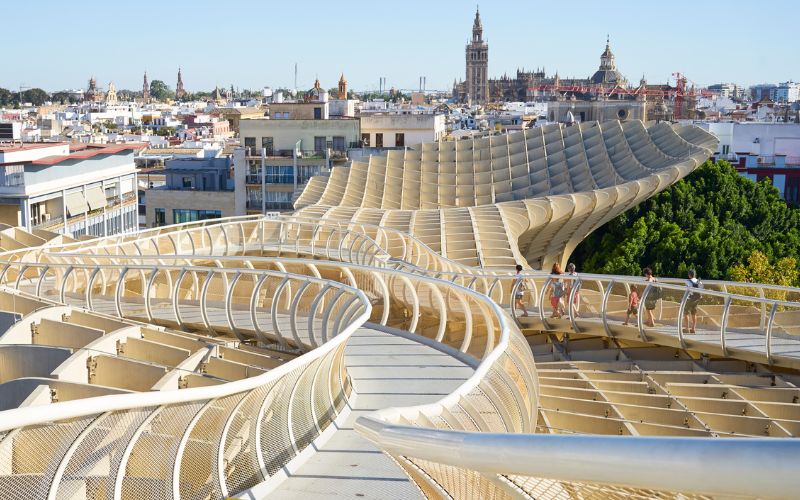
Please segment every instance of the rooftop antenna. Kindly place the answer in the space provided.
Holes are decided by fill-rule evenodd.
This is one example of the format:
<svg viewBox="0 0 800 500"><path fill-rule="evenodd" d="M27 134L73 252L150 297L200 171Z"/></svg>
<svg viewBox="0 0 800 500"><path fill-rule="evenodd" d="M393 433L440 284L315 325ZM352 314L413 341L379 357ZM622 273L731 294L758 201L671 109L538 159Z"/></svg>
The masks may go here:
<svg viewBox="0 0 800 500"><path fill-rule="evenodd" d="M298 67L296 62L294 65L294 87L295 91L296 91L298 87L297 81Z"/></svg>

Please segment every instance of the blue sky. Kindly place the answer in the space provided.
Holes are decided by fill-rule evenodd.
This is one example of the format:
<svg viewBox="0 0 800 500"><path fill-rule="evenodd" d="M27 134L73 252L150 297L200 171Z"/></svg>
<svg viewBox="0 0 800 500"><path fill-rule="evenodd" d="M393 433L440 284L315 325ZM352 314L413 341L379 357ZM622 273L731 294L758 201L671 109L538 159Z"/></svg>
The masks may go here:
<svg viewBox="0 0 800 500"><path fill-rule="evenodd" d="M165 0L105 1L10 0L3 8L3 37L11 47L0 59L0 87L17 88L22 84L53 90L85 87L89 76L96 76L101 87L113 80L118 88L140 88L144 69L151 79L161 79L174 87L178 65L182 67L187 90L211 90L215 85L248 88L292 86L294 62L298 62L298 87L309 88L318 74L323 86L334 87L342 71L353 89L377 89L379 77L385 76L389 87L417 88L419 76L426 75L428 89L451 89L453 77L464 77L464 46L470 36L476 2L460 0L346 1ZM495 0L480 2L485 37L489 43L489 75L513 74L517 67L545 67L548 74L583 77L595 72L608 32L619 68L628 79L636 82L644 74L650 83L665 81L678 70L700 85L729 81L746 84L800 79L800 40L796 37L800 2L795 0L741 1L706 0L657 2L625 0L555 2L535 0Z"/></svg>

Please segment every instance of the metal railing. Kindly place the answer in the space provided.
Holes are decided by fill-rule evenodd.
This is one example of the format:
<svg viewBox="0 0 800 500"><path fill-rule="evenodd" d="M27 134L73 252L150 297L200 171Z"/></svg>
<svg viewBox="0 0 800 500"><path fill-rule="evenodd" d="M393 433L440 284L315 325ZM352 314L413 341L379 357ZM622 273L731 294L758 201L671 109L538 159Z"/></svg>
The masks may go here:
<svg viewBox="0 0 800 500"><path fill-rule="evenodd" d="M308 352L262 375L211 387L109 396L0 412L0 470L16 472L0 477L0 495L12 498L70 496L92 484L103 484L116 497L222 497L242 492L274 477L332 423L351 390L342 358L346 338L362 324L402 331L475 367L475 373L455 391L434 404L383 410L355 422L357 429L391 455L428 497L511 495L547 498L577 494L614 495L632 491L645 497L661 492L695 495L790 496L799 485L785 476L798 465L798 443L784 440L694 440L532 435L537 419L538 381L532 353L519 327L616 336L697 349L704 346L746 357L747 353L774 362L789 360L800 320L794 288L708 282L701 291L670 282L648 283L639 278L590 275L570 276L458 268L414 238L388 229L256 216L189 223L93 241L1 253L0 283L50 300L135 321L232 334L242 342L268 343ZM622 325L632 287L641 287L635 324ZM712 479L686 474L685 463L700 468L709 457L715 457ZM697 333L683 333L688 309L697 309ZM564 294L553 302L554 279L562 279ZM762 350L743 344L763 334ZM734 471L740 478L724 484L720 473ZM519 304L528 308L528 319L517 318ZM739 287L762 294L756 297L735 292ZM652 309L656 328L645 325ZM693 293L700 294L696 305L688 306ZM742 485L755 471L760 479ZM26 453L33 448L49 453Z"/></svg>

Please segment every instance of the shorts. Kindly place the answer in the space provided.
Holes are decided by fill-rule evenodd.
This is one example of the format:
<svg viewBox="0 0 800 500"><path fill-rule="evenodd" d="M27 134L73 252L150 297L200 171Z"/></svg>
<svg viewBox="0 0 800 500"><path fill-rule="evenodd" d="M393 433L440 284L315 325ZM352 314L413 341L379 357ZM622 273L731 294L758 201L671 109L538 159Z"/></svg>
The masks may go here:
<svg viewBox="0 0 800 500"><path fill-rule="evenodd" d="M649 311L651 311L655 309L657 304L657 300L654 300L650 301L645 301L645 308Z"/></svg>
<svg viewBox="0 0 800 500"><path fill-rule="evenodd" d="M523 294L521 293L516 293L515 296L516 300L522 300L523 298Z"/></svg>
<svg viewBox="0 0 800 500"><path fill-rule="evenodd" d="M551 296L550 298L550 302L553 309L557 308L560 302L560 297Z"/></svg>
<svg viewBox="0 0 800 500"><path fill-rule="evenodd" d="M635 307L629 307L627 311L628 314L637 315L638 313L638 309Z"/></svg>
<svg viewBox="0 0 800 500"><path fill-rule="evenodd" d="M697 309L699 301L687 301L685 305L685 309L684 310L685 314L691 314L693 315L697 313Z"/></svg>

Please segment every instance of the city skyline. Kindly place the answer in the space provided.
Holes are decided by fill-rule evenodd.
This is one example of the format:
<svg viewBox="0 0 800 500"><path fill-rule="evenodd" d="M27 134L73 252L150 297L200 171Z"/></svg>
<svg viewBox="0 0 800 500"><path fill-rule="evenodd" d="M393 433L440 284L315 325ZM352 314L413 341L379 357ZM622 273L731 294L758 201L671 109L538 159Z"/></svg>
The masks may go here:
<svg viewBox="0 0 800 500"><path fill-rule="evenodd" d="M294 64L298 64L298 89L310 88L318 76L325 88L334 87L340 74L345 73L351 88L363 91L377 89L379 77L386 77L386 88L417 89L420 75L427 78L427 89L450 91L454 78L463 79L463 49L469 37L476 4L450 0L430 5L416 0L408 1L391 18L361 2L350 2L347 9L332 9L313 3L300 14L285 4L272 6L262 15L242 15L264 7L251 1L229 1L224 11L211 10L215 3L201 1L188 5L166 6L147 0L136 5L137 11L154 15L163 22L130 14L131 9L93 1L84 2L78 22L65 23L61 12L31 4L14 4L9 19L29 19L50 29L33 37L23 21L8 24L8 35L25 46L25 50L8 52L0 80L0 88L39 87L52 91L85 87L89 77L95 77L102 89L113 81L118 89L140 90L143 72L175 88L178 67L182 68L187 91L211 91L215 86L253 89L294 86ZM728 81L744 85L798 79L792 66L791 20L800 8L791 2L776 2L773 6L787 14L771 20L769 38L750 30L741 30L733 36L721 30L739 23L742 15L735 5L748 6L743 2L713 2L697 4L679 0L666 9L630 4L641 20L631 24L625 9L608 9L593 5L581 6L579 16L552 5L537 5L534 10L521 1L481 4L480 8L490 52L489 77L499 77L520 68L543 67L549 75L557 72L563 77L586 77L595 71L608 33L621 72L634 83L644 76L650 82L668 82L677 70L701 86ZM108 39L103 34L110 31L124 34L117 39ZM663 35L656 35L655 25L664 26ZM218 23L228 15L232 24ZM720 43L729 37L728 50ZM29 61L49 61L37 66Z"/></svg>

